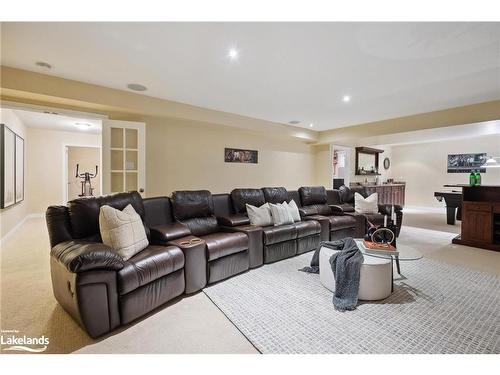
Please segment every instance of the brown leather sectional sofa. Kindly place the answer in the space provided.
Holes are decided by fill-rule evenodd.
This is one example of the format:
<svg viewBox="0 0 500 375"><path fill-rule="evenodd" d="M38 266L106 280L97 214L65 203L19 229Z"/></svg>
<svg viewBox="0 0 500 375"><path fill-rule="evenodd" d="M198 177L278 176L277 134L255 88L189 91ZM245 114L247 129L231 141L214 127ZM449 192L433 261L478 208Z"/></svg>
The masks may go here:
<svg viewBox="0 0 500 375"><path fill-rule="evenodd" d="M366 217L355 215L342 200L340 192L319 187L302 187L297 191L288 191L282 187L267 187L260 189L234 189L230 194L212 194L208 191L175 191L171 197L142 198L137 192L123 193L102 197L78 199L68 202L68 206L52 206L47 209L46 218L52 250L50 260L54 295L63 308L82 326L91 337L97 337L129 323L178 296L197 292L206 286L251 269L316 249L321 241L338 239L347 236L362 237L366 230ZM126 261L101 241L98 220L100 207L105 204L121 210L128 205L132 205L143 221L150 244L147 248ZM293 200L297 203L303 221L292 224L264 227L252 226L246 214L246 204L259 206L265 203L280 203ZM380 207L383 214L388 207Z"/></svg>

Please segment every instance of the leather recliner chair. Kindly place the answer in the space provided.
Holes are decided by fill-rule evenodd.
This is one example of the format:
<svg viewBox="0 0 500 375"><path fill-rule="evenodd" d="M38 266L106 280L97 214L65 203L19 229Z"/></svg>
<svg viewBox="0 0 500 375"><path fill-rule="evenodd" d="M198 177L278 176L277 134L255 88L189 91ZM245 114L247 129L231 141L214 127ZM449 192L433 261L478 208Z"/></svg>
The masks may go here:
<svg viewBox="0 0 500 375"><path fill-rule="evenodd" d="M245 271L249 269L249 240L247 235L243 232L233 232L227 231L219 225L217 219L214 215L214 207L212 194L209 191L203 190L197 191L175 191L171 198L175 220L187 226L192 235L204 240L206 246L207 266L207 283L213 283L227 278Z"/></svg>
<svg viewBox="0 0 500 375"><path fill-rule="evenodd" d="M50 262L53 291L58 302L84 329L93 338L100 336L118 327L129 323L183 293L185 289L185 257L180 248L175 246L159 246L151 245L126 261L111 248L103 244L101 240L98 220L100 207L106 204L121 210L130 203L143 220L145 213L142 199L138 192L132 192L94 198L83 198L70 201L67 206L51 206L47 209L46 218L51 247ZM145 232L150 236L148 228Z"/></svg>
<svg viewBox="0 0 500 375"><path fill-rule="evenodd" d="M355 212L354 201L354 194L357 192L365 198L369 195L365 187L361 186L350 187L342 186L337 190L339 191L333 190L331 195L337 197L332 200L338 200L338 204L331 204L330 207L336 212L345 214L356 218L363 228L364 234L365 234L371 223L376 226L383 225L385 214L390 219L391 212L393 205L387 204L378 204L378 213L362 214ZM396 214L396 236L399 236L401 228L403 216L402 206L398 205L394 205L394 210Z"/></svg>
<svg viewBox="0 0 500 375"><path fill-rule="evenodd" d="M297 222L297 223L275 226L262 227L262 241L263 263L271 263L315 249L319 245L321 228L319 224L315 222ZM246 214L246 203L258 207L266 203L266 196L264 191L266 191L268 203L283 203L283 201L290 201L289 195L285 188L265 188L261 189L234 189L231 193L231 199L234 211L234 214L248 218Z"/></svg>
<svg viewBox="0 0 500 375"><path fill-rule="evenodd" d="M352 216L345 215L341 212L334 212L327 203L327 194L326 189L322 186L316 186L314 187L303 187L299 188L299 192L302 206L299 210L302 217L306 220L311 220L318 221L322 227L322 241L335 240L347 237L356 237L358 234L356 230L357 226L356 221Z"/></svg>
<svg viewBox="0 0 500 375"><path fill-rule="evenodd" d="M150 241L152 244L165 246L174 246L178 247L183 251L185 259L185 293L189 294L197 292L206 286L207 282L207 269L206 242L192 235L190 230L187 225L176 221L173 216L171 199L167 197L153 197L143 199L145 213L144 222L151 232Z"/></svg>

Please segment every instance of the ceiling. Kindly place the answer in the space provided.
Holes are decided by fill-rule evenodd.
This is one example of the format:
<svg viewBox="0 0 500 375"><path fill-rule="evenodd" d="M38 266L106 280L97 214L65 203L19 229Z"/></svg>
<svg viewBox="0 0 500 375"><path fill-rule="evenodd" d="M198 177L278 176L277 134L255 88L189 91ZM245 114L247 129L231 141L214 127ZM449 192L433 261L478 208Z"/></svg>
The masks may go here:
<svg viewBox="0 0 500 375"><path fill-rule="evenodd" d="M21 110L15 109L14 112L18 116L25 126L35 128L41 128L55 130L86 133L95 134L101 134L102 130L102 123L100 119L79 118L58 114Z"/></svg>
<svg viewBox="0 0 500 375"><path fill-rule="evenodd" d="M301 121L300 125L315 130L324 130L493 100L500 99L500 23L343 23L2 23L1 64L124 90L129 83L140 83L149 89L142 94L285 124L293 120ZM54 67L49 70L35 66L36 61L45 61ZM236 60L229 57L231 48L238 52ZM341 100L346 94L352 98L348 103Z"/></svg>

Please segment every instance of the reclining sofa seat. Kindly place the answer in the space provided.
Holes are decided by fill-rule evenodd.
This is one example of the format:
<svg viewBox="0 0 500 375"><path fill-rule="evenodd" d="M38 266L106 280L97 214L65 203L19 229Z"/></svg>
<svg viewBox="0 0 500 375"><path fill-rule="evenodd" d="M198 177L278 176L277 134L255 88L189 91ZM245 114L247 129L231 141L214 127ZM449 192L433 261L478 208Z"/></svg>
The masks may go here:
<svg viewBox="0 0 500 375"><path fill-rule="evenodd" d="M99 227L99 211L101 206L106 205L122 210L130 203L143 220L145 213L142 199L139 193L133 192L93 198L82 198L70 201L67 206L50 206L46 212L46 220L51 244L50 265L53 290L56 300L91 337L95 338L136 319L183 293L185 289L184 268L185 257L180 248L173 246L159 246L151 245L126 261L111 248L102 243Z"/></svg>
<svg viewBox="0 0 500 375"><path fill-rule="evenodd" d="M327 202L327 194L326 189L322 186L309 186L299 188L299 192L302 206L299 210L302 217L306 220L315 220L321 223L322 227L322 241L335 240L347 237L356 237L356 221L353 217L339 213L333 212Z"/></svg>
<svg viewBox="0 0 500 375"><path fill-rule="evenodd" d="M321 226L315 222L298 222L291 224L287 224L279 226L267 226L261 228L262 240L263 262L270 263L291 257L314 249L319 245ZM258 207L266 203L282 203L285 201L289 202L291 199L286 189L281 187L270 187L272 188L254 189L234 189L230 194L235 214L248 218L246 212L246 203Z"/></svg>
<svg viewBox="0 0 500 375"><path fill-rule="evenodd" d="M207 267L206 246L205 241L191 242L195 238L187 226L174 220L172 209L172 204L170 198L162 196L143 199L145 213L144 222L150 232L150 243L157 245L178 247L183 251L185 259L185 294L195 293L205 287L207 283Z"/></svg>
<svg viewBox="0 0 500 375"><path fill-rule="evenodd" d="M249 243L248 236L243 232L233 232L227 231L219 225L217 219L214 215L214 207L212 194L209 191L203 190L197 191L175 191L172 195L172 202L174 218L179 222L187 226L193 236L197 237L204 240L206 247L207 269L207 283L213 283L235 275L245 271L249 269Z"/></svg>
<svg viewBox="0 0 500 375"><path fill-rule="evenodd" d="M386 215L390 218L392 207L390 204L378 204L378 213L362 214L355 212L354 194L357 192L365 198L369 196L369 195L365 187L361 186L350 187L342 186L338 190L338 195L339 205L334 204L330 206L334 211L355 217L358 221L361 220L364 233L362 234L364 235L369 227L369 222L377 226L384 224L384 216ZM396 230L396 236L399 236L403 216L402 207L399 205L394 205L394 211L395 209L397 223Z"/></svg>
<svg viewBox="0 0 500 375"><path fill-rule="evenodd" d="M236 214L232 202L231 197L229 193L223 193L221 194L213 194L212 196L214 204L214 213L217 218L219 224L222 229L227 232L240 232L244 233L248 236L249 244L249 268L255 268L261 266L263 263L263 238L262 228L260 227L250 225L250 220L246 214Z"/></svg>

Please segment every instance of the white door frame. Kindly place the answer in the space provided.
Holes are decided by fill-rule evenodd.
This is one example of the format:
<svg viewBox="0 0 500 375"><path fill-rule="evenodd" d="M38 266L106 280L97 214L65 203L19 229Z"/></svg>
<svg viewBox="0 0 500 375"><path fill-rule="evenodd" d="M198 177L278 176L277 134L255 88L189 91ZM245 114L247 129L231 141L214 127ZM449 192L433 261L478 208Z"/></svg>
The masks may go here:
<svg viewBox="0 0 500 375"><path fill-rule="evenodd" d="M138 184L137 189L143 198L147 197L146 176L146 122L128 121L105 119L102 123L102 168L108 172L102 175L103 187L102 194L108 194L112 193L111 188L111 129L114 124L117 128L130 129L136 129L138 133Z"/></svg>
<svg viewBox="0 0 500 375"><path fill-rule="evenodd" d="M99 150L99 169L98 173L101 173L101 176L99 185L99 189L102 195L103 180L102 175L102 140L101 141L101 146L80 144L64 144L62 149L63 155L63 191L62 204L66 205L69 199L68 198L68 152L67 154L68 147L96 148L100 149ZM100 138L102 139L102 133Z"/></svg>

